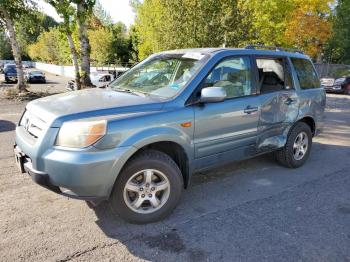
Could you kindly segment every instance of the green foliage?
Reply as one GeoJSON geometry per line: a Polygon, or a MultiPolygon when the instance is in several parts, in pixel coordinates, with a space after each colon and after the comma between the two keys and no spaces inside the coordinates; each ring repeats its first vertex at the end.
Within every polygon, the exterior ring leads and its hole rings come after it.
{"type": "Polygon", "coordinates": [[[40,61],[56,64],[71,64],[70,52],[67,40],[65,34],[63,33],[57,28],[53,28],[46,32],[43,32],[39,37],[37,43],[31,44],[28,48],[28,53],[31,58],[35,60],[40,61]]]}
{"type": "Polygon", "coordinates": [[[99,28],[101,29],[93,30],[89,30],[88,34],[92,52],[91,53],[91,59],[98,65],[103,65],[108,62],[110,54],[112,48],[113,36],[112,31],[107,28],[99,28]]]}
{"type": "MultiPolygon", "coordinates": [[[[111,63],[122,63],[129,62],[130,56],[130,50],[131,46],[129,37],[128,37],[125,25],[121,23],[120,23],[107,27],[102,27],[92,30],[92,29],[88,31],[88,35],[91,48],[91,55],[92,63],[99,66],[111,63]]],[[[71,56],[65,33],[61,29],[61,27],[55,27],[46,32],[41,33],[36,42],[28,46],[28,51],[30,58],[40,61],[57,64],[71,64],[71,56]]],[[[76,27],[72,33],[75,44],[79,46],[76,27]]]]}
{"type": "Polygon", "coordinates": [[[26,15],[30,10],[35,8],[36,4],[33,0],[1,0],[0,3],[0,22],[4,24],[3,14],[6,13],[10,16],[13,21],[21,19],[23,15],[26,15]]]}
{"type": "Polygon", "coordinates": [[[89,30],[88,34],[91,47],[91,58],[94,64],[99,65],[103,65],[111,63],[115,64],[118,63],[124,63],[129,62],[130,56],[130,40],[127,35],[126,26],[120,22],[113,25],[107,27],[103,27],[93,30],[89,30]]]}
{"type": "Polygon", "coordinates": [[[339,63],[350,64],[350,21],[349,17],[350,11],[350,0],[338,0],[338,4],[335,9],[335,13],[333,17],[333,35],[325,49],[326,57],[327,62],[339,63]]]}
{"type": "Polygon", "coordinates": [[[11,50],[11,46],[9,40],[4,31],[0,31],[0,60],[12,60],[13,58],[12,52],[11,50]]]}
{"type": "Polygon", "coordinates": [[[27,12],[27,13],[23,14],[20,21],[16,21],[15,25],[17,38],[18,43],[22,52],[22,57],[28,59],[28,46],[36,41],[41,33],[48,31],[52,27],[57,26],[57,22],[52,18],[37,11],[27,12]]]}
{"type": "Polygon", "coordinates": [[[138,38],[138,48],[140,57],[143,58],[154,52],[177,48],[202,47],[218,47],[223,45],[235,47],[245,45],[249,43],[258,44],[284,46],[294,46],[305,49],[311,56],[315,56],[330,36],[329,17],[331,11],[329,4],[334,1],[324,0],[288,0],[282,1],[276,0],[160,0],[132,1],[137,14],[135,28],[138,38]]]}

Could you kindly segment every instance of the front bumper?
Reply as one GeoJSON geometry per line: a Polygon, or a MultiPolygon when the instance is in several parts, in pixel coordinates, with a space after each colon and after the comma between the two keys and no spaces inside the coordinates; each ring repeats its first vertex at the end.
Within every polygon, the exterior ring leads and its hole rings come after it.
{"type": "Polygon", "coordinates": [[[106,199],[106,197],[86,196],[80,196],[69,190],[62,191],[61,188],[51,183],[49,175],[43,172],[38,171],[32,168],[30,162],[26,162],[28,163],[24,163],[24,169],[26,173],[30,176],[35,183],[51,191],[61,195],[64,196],[76,199],[78,199],[92,202],[96,204],[106,199]]]}
{"type": "Polygon", "coordinates": [[[7,81],[11,81],[16,82],[17,80],[17,76],[5,76],[5,78],[7,81]]]}
{"type": "Polygon", "coordinates": [[[85,200],[96,203],[109,198],[109,196],[113,188],[115,180],[121,169],[127,160],[137,149],[133,147],[124,147],[105,150],[100,150],[92,149],[83,151],[66,150],[54,147],[44,151],[43,154],[38,154],[38,149],[34,146],[25,145],[17,135],[16,140],[15,151],[17,161],[18,161],[18,154],[22,163],[19,164],[20,170],[29,174],[34,182],[58,194],[72,198],[85,200]]]}

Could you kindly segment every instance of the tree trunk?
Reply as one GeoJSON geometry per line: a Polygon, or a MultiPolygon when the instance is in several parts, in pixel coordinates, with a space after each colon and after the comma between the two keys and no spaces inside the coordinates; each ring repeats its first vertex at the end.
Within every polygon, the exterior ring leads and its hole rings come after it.
{"type": "Polygon", "coordinates": [[[87,10],[84,4],[80,2],[80,3],[77,4],[77,16],[78,32],[80,45],[81,57],[80,56],[81,62],[81,66],[82,76],[81,74],[82,86],[83,88],[90,87],[92,87],[92,85],[90,77],[90,55],[91,49],[88,38],[87,31],[87,10]]]}
{"type": "Polygon", "coordinates": [[[21,53],[17,42],[16,35],[11,17],[5,12],[3,12],[3,15],[8,33],[15,62],[17,71],[18,87],[20,92],[24,92],[28,90],[26,90],[26,86],[24,80],[24,75],[22,62],[21,53]]]}
{"type": "Polygon", "coordinates": [[[75,71],[75,77],[76,89],[79,90],[81,89],[81,82],[79,69],[78,56],[75,46],[73,41],[72,36],[70,33],[67,33],[67,38],[69,45],[72,57],[72,60],[75,71]]]}

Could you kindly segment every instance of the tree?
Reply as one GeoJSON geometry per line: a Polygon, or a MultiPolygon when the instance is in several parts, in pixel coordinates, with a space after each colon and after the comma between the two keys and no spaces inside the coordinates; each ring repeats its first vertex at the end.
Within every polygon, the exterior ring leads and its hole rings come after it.
{"type": "Polygon", "coordinates": [[[69,0],[47,0],[56,10],[63,20],[63,21],[60,25],[60,27],[61,31],[65,33],[69,46],[73,64],[75,71],[75,79],[76,89],[79,90],[81,89],[81,80],[79,66],[78,57],[78,53],[73,40],[72,33],[74,26],[75,25],[71,22],[75,20],[74,14],[75,16],[75,11],[73,7],[71,5],[69,0]]]}
{"type": "Polygon", "coordinates": [[[80,45],[80,59],[82,75],[81,76],[81,82],[83,87],[91,87],[92,85],[90,77],[90,58],[91,48],[89,42],[88,35],[87,30],[88,32],[88,18],[91,16],[94,4],[95,4],[95,0],[69,0],[76,4],[76,13],[78,30],[78,34],[80,45]]]}
{"type": "Polygon", "coordinates": [[[239,13],[238,0],[194,0],[145,0],[142,2],[136,1],[132,2],[133,6],[136,11],[136,15],[135,30],[138,36],[138,44],[139,54],[141,59],[155,52],[167,49],[195,47],[221,46],[226,42],[237,46],[240,32],[235,25],[239,24],[242,17],[239,13]]]}
{"type": "Polygon", "coordinates": [[[321,62],[322,56],[321,52],[331,35],[331,27],[330,18],[331,10],[329,6],[331,1],[323,0],[313,0],[311,1],[295,0],[295,6],[291,13],[290,18],[287,22],[284,37],[284,41],[290,45],[301,48],[310,56],[314,58],[319,62],[321,62]]]}
{"type": "Polygon", "coordinates": [[[28,53],[31,58],[36,60],[41,61],[48,63],[59,64],[66,64],[71,61],[70,50],[65,33],[64,33],[58,28],[53,28],[48,31],[41,34],[38,38],[36,43],[29,45],[28,49],[28,53]]]}
{"type": "Polygon", "coordinates": [[[8,37],[7,37],[5,32],[0,30],[0,59],[3,60],[11,60],[13,59],[13,55],[11,49],[11,45],[9,41],[8,37]]]}
{"type": "Polygon", "coordinates": [[[113,23],[112,17],[110,15],[103,7],[100,2],[100,1],[97,0],[95,5],[93,9],[93,13],[96,18],[105,26],[111,26],[113,23]]]}
{"type": "Polygon", "coordinates": [[[330,3],[335,1],[323,0],[240,0],[148,0],[140,1],[134,0],[132,3],[136,13],[135,29],[138,37],[138,46],[140,58],[143,58],[154,52],[169,49],[195,47],[218,47],[223,45],[235,47],[250,44],[259,44],[289,47],[297,47],[303,49],[312,57],[316,57],[321,51],[323,46],[330,36],[330,23],[329,19],[331,12],[330,3]]]}
{"type": "Polygon", "coordinates": [[[107,62],[109,62],[109,58],[111,55],[113,40],[113,35],[111,31],[107,28],[99,28],[101,29],[93,30],[89,30],[88,33],[89,39],[91,46],[91,59],[97,63],[97,65],[103,65],[107,62]]]}
{"type": "Polygon", "coordinates": [[[335,63],[339,63],[350,64],[350,21],[349,17],[350,9],[350,0],[338,0],[338,4],[335,8],[335,13],[333,17],[333,24],[332,28],[333,30],[333,34],[325,49],[326,57],[327,61],[335,63]]]}
{"type": "Polygon", "coordinates": [[[24,81],[24,77],[21,53],[21,51],[18,44],[17,39],[16,33],[14,25],[15,21],[21,18],[24,14],[28,12],[32,6],[30,0],[2,0],[0,3],[0,22],[7,32],[9,37],[13,55],[15,60],[17,70],[18,80],[18,88],[20,92],[26,91],[26,86],[24,81]]]}
{"type": "Polygon", "coordinates": [[[22,55],[22,59],[28,59],[28,46],[36,42],[38,38],[41,33],[47,31],[51,28],[57,26],[58,24],[54,19],[40,12],[34,10],[30,12],[23,13],[20,20],[15,21],[15,27],[17,39],[22,55]]]}

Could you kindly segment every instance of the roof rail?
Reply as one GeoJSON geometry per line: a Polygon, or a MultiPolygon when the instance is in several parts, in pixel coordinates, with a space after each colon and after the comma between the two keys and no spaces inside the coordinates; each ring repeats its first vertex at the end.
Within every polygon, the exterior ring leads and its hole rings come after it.
{"type": "Polygon", "coordinates": [[[263,49],[270,50],[281,51],[292,52],[304,54],[304,52],[303,51],[296,48],[287,48],[274,46],[256,45],[249,45],[245,46],[245,49],[263,49]]]}

